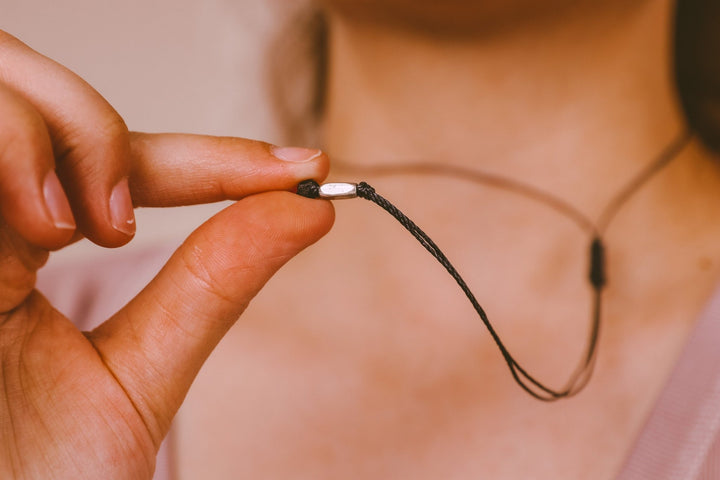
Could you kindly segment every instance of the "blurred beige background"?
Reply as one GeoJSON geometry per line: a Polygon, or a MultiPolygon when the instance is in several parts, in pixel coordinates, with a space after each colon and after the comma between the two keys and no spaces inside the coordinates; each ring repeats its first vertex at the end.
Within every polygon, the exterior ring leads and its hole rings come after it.
{"type": "MultiPolygon", "coordinates": [[[[249,137],[275,142],[279,136],[273,125],[264,82],[264,63],[266,44],[277,31],[279,9],[266,0],[59,0],[0,0],[0,28],[18,37],[33,48],[70,68],[96,88],[123,117],[131,130],[155,132],[184,132],[249,137]]],[[[192,230],[221,206],[221,204],[171,209],[145,209],[137,211],[138,233],[127,249],[139,249],[158,243],[179,243],[192,230]]],[[[84,257],[114,254],[84,241],[54,254],[49,262],[56,265],[84,257]]],[[[287,15],[287,4],[281,10],[287,15]]]]}

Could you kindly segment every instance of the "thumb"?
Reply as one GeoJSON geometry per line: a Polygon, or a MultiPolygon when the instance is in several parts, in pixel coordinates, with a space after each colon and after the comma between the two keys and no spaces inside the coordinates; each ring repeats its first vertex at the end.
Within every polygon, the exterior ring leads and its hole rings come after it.
{"type": "Polygon", "coordinates": [[[329,202],[309,200],[287,192],[270,192],[248,197],[226,208],[196,230],[175,253],[153,281],[123,309],[88,335],[109,369],[126,392],[158,445],[169,429],[170,423],[199,369],[218,342],[269,278],[289,259],[328,232],[333,220],[333,209],[329,202]]]}

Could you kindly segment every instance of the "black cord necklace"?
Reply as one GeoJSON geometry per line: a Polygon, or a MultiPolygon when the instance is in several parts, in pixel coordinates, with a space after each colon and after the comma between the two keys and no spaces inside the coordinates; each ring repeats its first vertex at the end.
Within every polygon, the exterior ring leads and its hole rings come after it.
{"type": "Polygon", "coordinates": [[[589,259],[589,280],[593,293],[590,333],[586,348],[577,367],[563,388],[557,389],[549,388],[526,371],[510,353],[491,324],[485,312],[466,283],[449,260],[431,238],[411,220],[367,183],[328,183],[321,185],[312,180],[302,181],[297,188],[297,194],[310,198],[338,199],[360,197],[375,203],[389,213],[420,242],[422,246],[436,258],[454,279],[469,300],[500,351],[515,381],[529,394],[538,400],[551,401],[575,395],[586,386],[591,376],[595,362],[601,322],[602,293],[606,283],[605,260],[605,250],[602,236],[622,206],[652,177],[679,155],[692,137],[691,131],[684,131],[663,149],[656,158],[627,183],[608,203],[595,223],[570,204],[551,194],[517,181],[473,170],[436,164],[417,164],[393,167],[372,167],[373,174],[393,175],[407,172],[448,176],[514,192],[544,204],[570,219],[590,236],[589,259]]]}

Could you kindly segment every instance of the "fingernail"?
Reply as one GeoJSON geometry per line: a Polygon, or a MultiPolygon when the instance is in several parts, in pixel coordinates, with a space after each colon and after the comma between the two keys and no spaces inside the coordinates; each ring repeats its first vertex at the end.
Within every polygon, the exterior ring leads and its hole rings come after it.
{"type": "Polygon", "coordinates": [[[50,170],[46,175],[43,182],[43,194],[45,202],[55,227],[59,229],[72,230],[76,228],[76,226],[70,206],[61,184],[54,170],[50,170]]]}
{"type": "Polygon", "coordinates": [[[129,191],[128,183],[128,179],[126,177],[116,184],[111,193],[109,203],[112,225],[116,230],[128,235],[134,235],[136,229],[132,202],[129,191]]]}
{"type": "Polygon", "coordinates": [[[293,162],[306,162],[318,157],[322,154],[322,151],[318,149],[312,149],[300,147],[272,147],[272,154],[281,160],[293,162]]]}

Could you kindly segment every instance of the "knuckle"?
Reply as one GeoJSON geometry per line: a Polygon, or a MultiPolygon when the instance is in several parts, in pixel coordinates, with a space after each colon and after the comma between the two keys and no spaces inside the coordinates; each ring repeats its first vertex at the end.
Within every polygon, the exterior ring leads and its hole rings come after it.
{"type": "Polygon", "coordinates": [[[229,288],[227,282],[223,278],[212,271],[207,265],[209,258],[208,253],[198,246],[194,246],[183,253],[182,258],[183,266],[193,280],[193,286],[200,289],[221,302],[233,305],[238,303],[237,299],[231,294],[232,288],[229,288]]]}
{"type": "Polygon", "coordinates": [[[104,143],[112,145],[115,144],[129,144],[129,131],[123,119],[116,112],[112,111],[103,118],[99,125],[96,126],[93,130],[98,136],[97,140],[104,143]]]}
{"type": "Polygon", "coordinates": [[[66,128],[64,137],[58,142],[62,146],[58,156],[71,165],[76,165],[91,159],[117,158],[119,156],[127,158],[130,148],[130,136],[124,120],[114,111],[106,112],[98,119],[90,124],[84,124],[66,128]]]}

